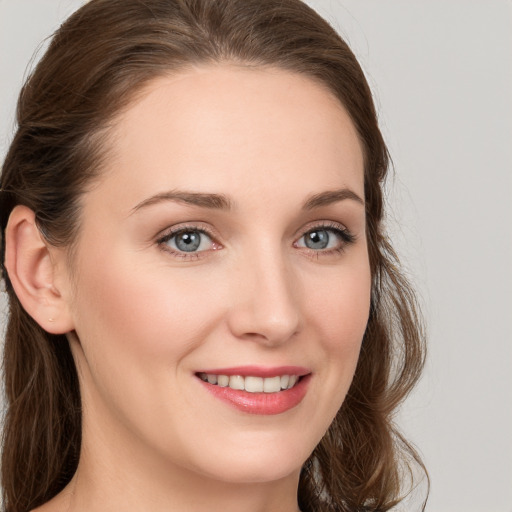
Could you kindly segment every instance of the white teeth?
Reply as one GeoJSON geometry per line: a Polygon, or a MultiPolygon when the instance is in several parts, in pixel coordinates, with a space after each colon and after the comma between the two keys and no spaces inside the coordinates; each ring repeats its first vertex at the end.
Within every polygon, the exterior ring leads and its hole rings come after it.
{"type": "Polygon", "coordinates": [[[229,377],[224,375],[219,375],[217,378],[217,384],[221,387],[227,387],[229,384],[229,377]]]}
{"type": "Polygon", "coordinates": [[[296,383],[297,381],[297,376],[293,375],[291,375],[288,383],[287,388],[288,389],[292,388],[296,383]]]}
{"type": "Polygon", "coordinates": [[[284,390],[291,389],[298,382],[299,377],[295,375],[287,375],[265,378],[253,376],[244,377],[239,375],[235,375],[231,376],[200,373],[199,376],[201,380],[220,387],[229,387],[235,390],[244,390],[253,393],[275,393],[284,390]]]}
{"type": "Polygon", "coordinates": [[[245,389],[245,385],[244,378],[241,376],[230,376],[229,381],[229,387],[236,390],[243,390],[245,389]]]}
{"type": "Polygon", "coordinates": [[[255,377],[249,376],[245,378],[245,391],[254,393],[259,392],[263,392],[264,384],[263,386],[263,381],[264,379],[260,377],[255,377]]]}
{"type": "Polygon", "coordinates": [[[266,393],[273,393],[277,392],[281,390],[281,377],[277,376],[277,377],[263,379],[263,391],[266,393]]]}

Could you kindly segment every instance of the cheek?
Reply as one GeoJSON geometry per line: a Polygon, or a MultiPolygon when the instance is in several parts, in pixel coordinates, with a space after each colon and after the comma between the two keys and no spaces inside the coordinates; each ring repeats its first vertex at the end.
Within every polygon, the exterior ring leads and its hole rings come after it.
{"type": "Polygon", "coordinates": [[[134,267],[134,258],[110,254],[109,259],[89,259],[88,263],[81,266],[81,278],[77,288],[80,292],[74,305],[76,317],[76,329],[82,348],[74,353],[81,376],[84,394],[83,399],[93,410],[91,418],[108,417],[114,412],[130,430],[145,432],[144,436],[161,440],[164,445],[167,441],[165,432],[160,432],[154,425],[173,425],[173,409],[186,410],[190,405],[185,397],[171,390],[187,376],[185,372],[187,356],[201,344],[214,329],[219,316],[211,288],[162,266],[147,263],[141,258],[134,267]]]}
{"type": "Polygon", "coordinates": [[[304,282],[304,289],[308,298],[305,323],[309,326],[308,338],[317,340],[312,352],[312,360],[316,361],[318,379],[311,388],[311,402],[315,404],[313,409],[316,422],[311,421],[312,436],[318,442],[327,430],[343,402],[353,379],[369,314],[371,284],[370,269],[363,256],[358,262],[336,267],[330,274],[304,282]]]}
{"type": "Polygon", "coordinates": [[[327,370],[325,388],[319,391],[318,401],[322,400],[322,394],[326,388],[331,390],[331,402],[325,406],[328,408],[327,416],[333,416],[341,405],[352,381],[359,356],[362,341],[367,325],[370,307],[371,279],[369,267],[363,257],[360,264],[341,266],[338,273],[323,283],[323,288],[311,287],[309,313],[309,323],[317,326],[319,334],[320,348],[327,370]]]}
{"type": "Polygon", "coordinates": [[[325,342],[327,349],[335,354],[339,352],[342,356],[345,351],[358,350],[367,324],[370,306],[371,280],[369,267],[363,263],[362,265],[340,268],[340,272],[323,282],[323,287],[310,285],[308,313],[310,317],[310,321],[315,323],[323,332],[322,338],[325,342]]]}
{"type": "Polygon", "coordinates": [[[133,351],[137,358],[150,358],[171,350],[178,358],[180,352],[186,353],[198,343],[216,316],[214,294],[211,288],[181,275],[171,274],[164,268],[155,268],[154,264],[146,266],[139,261],[136,267],[130,259],[116,258],[113,264],[105,263],[101,266],[101,270],[88,272],[85,267],[79,288],[81,296],[75,310],[79,318],[79,325],[89,334],[87,338],[91,340],[99,339],[108,340],[108,345],[127,350],[133,351]]]}

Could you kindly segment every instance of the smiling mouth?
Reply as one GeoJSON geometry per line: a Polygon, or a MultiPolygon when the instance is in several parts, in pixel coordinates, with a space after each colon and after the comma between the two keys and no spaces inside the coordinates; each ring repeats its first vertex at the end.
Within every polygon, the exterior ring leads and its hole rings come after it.
{"type": "Polygon", "coordinates": [[[231,376],[206,373],[199,373],[198,376],[203,381],[216,386],[252,393],[277,393],[281,391],[292,389],[300,380],[300,376],[296,375],[285,375],[270,377],[231,375],[231,376]]]}

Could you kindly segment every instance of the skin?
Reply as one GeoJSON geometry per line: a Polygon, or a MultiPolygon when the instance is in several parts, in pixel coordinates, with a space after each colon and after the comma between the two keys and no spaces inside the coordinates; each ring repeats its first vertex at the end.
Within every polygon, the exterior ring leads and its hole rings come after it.
{"type": "Polygon", "coordinates": [[[370,297],[370,273],[366,240],[364,203],[349,197],[305,210],[302,205],[315,194],[344,189],[364,199],[362,150],[353,124],[338,100],[320,84],[286,71],[223,64],[196,68],[152,81],[114,124],[106,167],[99,182],[84,196],[80,233],[72,264],[55,248],[51,254],[55,281],[72,331],[69,336],[80,379],[83,404],[83,445],[78,471],[66,489],[40,511],[254,511],[297,511],[296,493],[300,468],[325,432],[344,399],[354,373],[368,317],[370,297]],[[282,414],[262,416],[239,411],[207,392],[195,373],[204,368],[222,368],[244,365],[274,366],[300,365],[312,373],[303,402],[282,414]],[[200,252],[182,255],[161,239],[171,228],[206,229],[200,252]],[[147,200],[170,191],[223,194],[231,203],[231,209],[212,208],[169,199],[147,200]],[[304,234],[327,224],[332,248],[319,250],[306,247],[304,234]],[[331,228],[347,229],[356,240],[347,244],[331,228]]]}

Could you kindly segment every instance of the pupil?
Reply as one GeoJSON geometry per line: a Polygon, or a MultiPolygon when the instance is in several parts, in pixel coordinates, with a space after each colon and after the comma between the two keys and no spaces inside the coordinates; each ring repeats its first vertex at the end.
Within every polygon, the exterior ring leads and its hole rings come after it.
{"type": "Polygon", "coordinates": [[[180,234],[176,238],[176,245],[178,249],[187,252],[192,252],[198,249],[200,242],[200,237],[199,233],[195,232],[185,232],[180,234]]]}
{"type": "Polygon", "coordinates": [[[313,249],[323,249],[327,247],[329,240],[329,236],[326,230],[319,230],[310,232],[306,238],[306,243],[305,241],[307,247],[313,249]]]}

